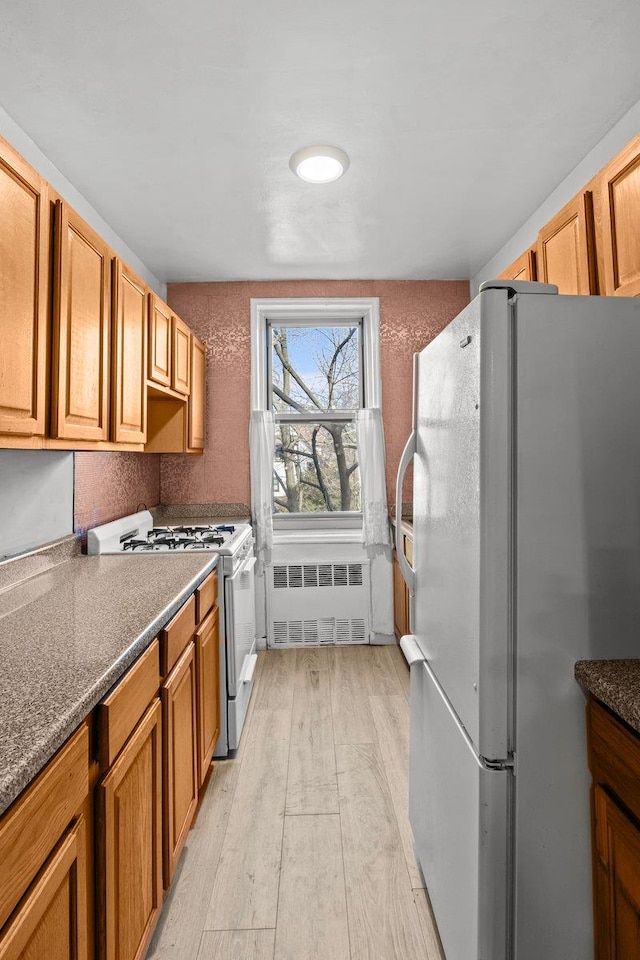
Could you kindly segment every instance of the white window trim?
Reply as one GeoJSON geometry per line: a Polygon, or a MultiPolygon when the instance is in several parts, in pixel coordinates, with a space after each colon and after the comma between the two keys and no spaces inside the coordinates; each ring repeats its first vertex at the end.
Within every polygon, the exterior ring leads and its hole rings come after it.
{"type": "Polygon", "coordinates": [[[296,319],[327,324],[334,320],[354,319],[362,323],[364,392],[364,408],[381,407],[380,349],[379,324],[379,298],[327,298],[251,299],[251,304],[251,410],[256,411],[268,409],[267,384],[267,341],[266,334],[268,321],[290,321],[296,319]]]}
{"type": "MultiPolygon", "coordinates": [[[[377,408],[381,406],[379,298],[310,298],[262,299],[252,298],[250,302],[251,308],[251,411],[260,411],[268,409],[267,340],[267,326],[269,322],[300,320],[325,324],[340,320],[354,320],[362,323],[364,398],[364,408],[377,408]]],[[[320,525],[336,528],[361,528],[362,520],[361,513],[351,517],[344,515],[329,516],[325,514],[317,517],[309,516],[274,517],[274,526],[282,527],[286,524],[287,529],[316,529],[320,525]]]]}

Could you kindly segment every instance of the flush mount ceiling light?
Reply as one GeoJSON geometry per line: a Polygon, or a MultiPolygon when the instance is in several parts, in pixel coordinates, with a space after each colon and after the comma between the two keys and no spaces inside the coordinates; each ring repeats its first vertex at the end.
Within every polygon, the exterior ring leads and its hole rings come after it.
{"type": "Polygon", "coordinates": [[[338,147],[327,145],[315,145],[303,148],[295,152],[292,156],[289,163],[291,170],[304,181],[312,183],[326,183],[336,180],[344,174],[349,166],[349,159],[346,153],[338,147]]]}

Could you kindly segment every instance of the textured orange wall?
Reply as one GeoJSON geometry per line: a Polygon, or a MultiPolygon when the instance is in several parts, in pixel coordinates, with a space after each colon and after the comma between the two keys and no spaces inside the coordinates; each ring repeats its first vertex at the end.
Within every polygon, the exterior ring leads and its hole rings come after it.
{"type": "Polygon", "coordinates": [[[412,376],[412,354],[422,348],[469,302],[469,282],[461,281],[330,281],[236,282],[169,284],[168,302],[207,346],[207,432],[205,454],[201,457],[161,456],[161,503],[250,503],[248,439],[248,422],[250,403],[250,298],[317,297],[380,297],[380,332],[383,418],[387,452],[387,486],[390,507],[395,501],[395,479],[400,456],[411,426],[412,376]]]}
{"type": "Polygon", "coordinates": [[[160,498],[160,460],[159,455],[122,452],[83,452],[75,454],[74,503],[74,530],[84,539],[89,528],[135,512],[138,504],[145,503],[149,507],[157,505],[160,498]]]}

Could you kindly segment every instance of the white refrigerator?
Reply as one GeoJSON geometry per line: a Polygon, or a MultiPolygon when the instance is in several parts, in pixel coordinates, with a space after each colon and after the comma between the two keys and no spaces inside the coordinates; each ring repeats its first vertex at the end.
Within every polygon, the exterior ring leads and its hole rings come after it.
{"type": "Polygon", "coordinates": [[[496,281],[483,285],[479,296],[416,357],[414,429],[405,449],[398,478],[399,491],[408,462],[414,463],[414,567],[397,551],[412,598],[412,634],[401,641],[411,667],[410,818],[419,857],[447,960],[593,960],[589,786],[585,733],[585,700],[573,676],[575,660],[640,655],[640,299],[558,296],[555,286],[496,281]]]}

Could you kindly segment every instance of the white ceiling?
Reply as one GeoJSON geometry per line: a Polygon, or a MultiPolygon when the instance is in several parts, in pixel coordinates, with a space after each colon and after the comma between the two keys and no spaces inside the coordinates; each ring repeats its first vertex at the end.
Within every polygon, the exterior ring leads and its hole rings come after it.
{"type": "Polygon", "coordinates": [[[640,2],[631,0],[370,0],[37,0],[2,0],[0,28],[0,104],[161,280],[468,277],[490,257],[640,95],[640,2]],[[287,164],[292,151],[311,143],[333,143],[347,150],[352,165],[342,180],[322,187],[295,179],[287,164]]]}

